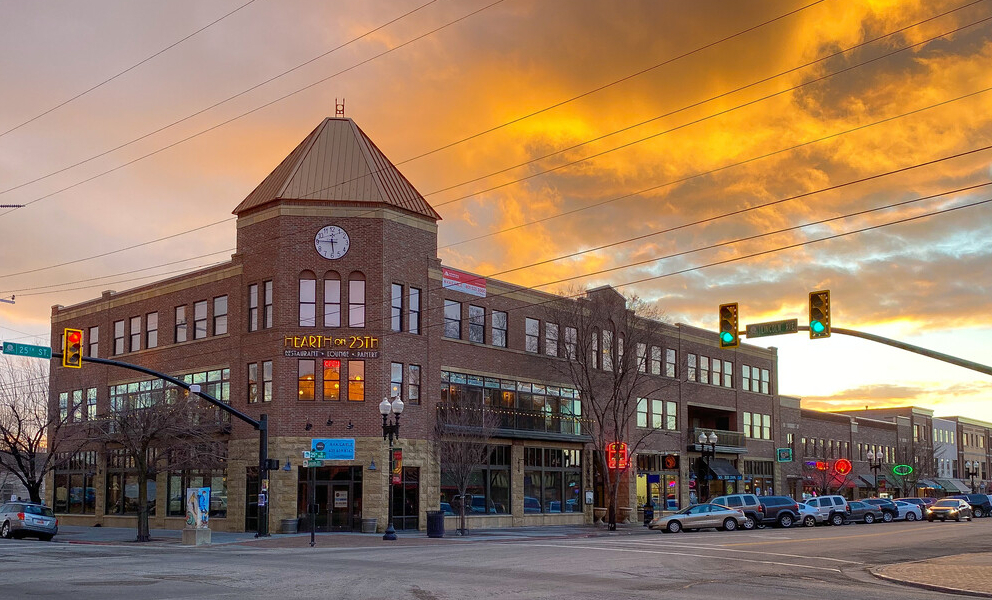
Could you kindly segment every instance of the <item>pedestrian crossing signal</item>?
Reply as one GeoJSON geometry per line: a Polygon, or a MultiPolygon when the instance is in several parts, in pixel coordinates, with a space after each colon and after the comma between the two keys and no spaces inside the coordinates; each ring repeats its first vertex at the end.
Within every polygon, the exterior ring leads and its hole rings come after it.
{"type": "Polygon", "coordinates": [[[78,329],[65,328],[64,331],[64,344],[62,360],[63,367],[77,368],[81,368],[82,364],[81,348],[82,336],[83,332],[78,329]]]}

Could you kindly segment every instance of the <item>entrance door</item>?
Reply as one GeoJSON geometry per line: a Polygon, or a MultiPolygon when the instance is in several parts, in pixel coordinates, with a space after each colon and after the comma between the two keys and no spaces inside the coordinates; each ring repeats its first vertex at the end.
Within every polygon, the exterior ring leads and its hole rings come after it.
{"type": "Polygon", "coordinates": [[[331,529],[340,530],[352,530],[352,514],[351,510],[352,502],[352,488],[351,484],[339,483],[334,483],[330,485],[330,525],[331,529]]]}
{"type": "Polygon", "coordinates": [[[316,531],[327,531],[329,523],[329,509],[331,502],[331,486],[325,483],[317,483],[315,487],[315,496],[314,501],[316,505],[317,512],[315,518],[316,531]]]}

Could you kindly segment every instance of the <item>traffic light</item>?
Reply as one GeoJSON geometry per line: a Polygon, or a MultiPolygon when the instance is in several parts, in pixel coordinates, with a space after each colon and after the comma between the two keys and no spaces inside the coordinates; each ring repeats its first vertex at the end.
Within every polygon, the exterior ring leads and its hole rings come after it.
{"type": "Polygon", "coordinates": [[[830,294],[829,290],[823,290],[809,293],[809,329],[810,339],[824,338],[829,337],[831,332],[830,309],[830,294]]]}
{"type": "Polygon", "coordinates": [[[739,346],[740,342],[739,333],[738,310],[738,303],[721,304],[719,310],[720,344],[720,348],[734,348],[739,346]]]}
{"type": "Polygon", "coordinates": [[[81,368],[82,364],[81,346],[83,330],[66,328],[64,331],[64,344],[62,360],[63,367],[81,368]]]}

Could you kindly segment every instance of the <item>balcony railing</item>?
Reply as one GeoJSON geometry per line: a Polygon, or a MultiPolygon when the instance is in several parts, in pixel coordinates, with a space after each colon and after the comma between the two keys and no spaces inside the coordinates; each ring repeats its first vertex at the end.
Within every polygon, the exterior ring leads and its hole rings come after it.
{"type": "Polygon", "coordinates": [[[690,448],[697,450],[701,449],[698,441],[700,433],[704,433],[708,436],[711,433],[715,433],[717,437],[716,446],[718,450],[723,449],[729,450],[735,448],[741,449],[746,447],[746,438],[743,432],[735,431],[720,430],[709,428],[694,428],[691,433],[691,437],[688,441],[690,448]]]}
{"type": "Polygon", "coordinates": [[[587,438],[591,420],[570,415],[515,408],[495,407],[453,407],[441,403],[438,407],[438,418],[446,429],[475,431],[490,430],[494,436],[517,437],[551,437],[559,439],[566,437],[587,438]]]}

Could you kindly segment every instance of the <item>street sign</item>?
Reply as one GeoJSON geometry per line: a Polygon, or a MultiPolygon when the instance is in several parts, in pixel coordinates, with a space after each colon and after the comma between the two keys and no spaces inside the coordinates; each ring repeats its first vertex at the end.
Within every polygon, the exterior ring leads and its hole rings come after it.
{"type": "Polygon", "coordinates": [[[309,460],[304,460],[304,467],[321,467],[325,464],[323,460],[316,460],[313,459],[309,460]]]}
{"type": "Polygon", "coordinates": [[[8,342],[3,342],[3,353],[14,355],[40,358],[45,359],[51,359],[52,355],[52,350],[48,347],[8,342]]]}
{"type": "Polygon", "coordinates": [[[790,319],[786,320],[746,325],[746,337],[751,338],[797,333],[798,331],[798,319],[790,319]]]}

